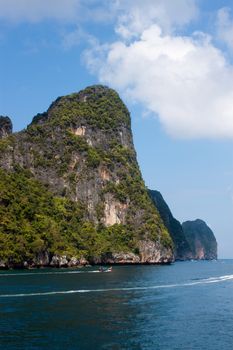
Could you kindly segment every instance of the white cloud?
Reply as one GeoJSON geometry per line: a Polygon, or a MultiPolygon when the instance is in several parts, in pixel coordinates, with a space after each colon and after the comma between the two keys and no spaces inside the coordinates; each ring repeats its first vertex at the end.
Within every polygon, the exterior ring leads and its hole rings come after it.
{"type": "Polygon", "coordinates": [[[113,8],[118,16],[116,30],[123,38],[130,38],[141,34],[143,30],[147,29],[151,25],[156,22],[166,32],[173,30],[175,28],[185,25],[198,16],[198,9],[196,5],[196,0],[143,0],[145,1],[137,0],[115,0],[113,8]]]}
{"type": "Polygon", "coordinates": [[[226,8],[222,8],[218,11],[217,18],[217,34],[218,38],[222,41],[232,50],[233,50],[233,21],[230,14],[230,9],[225,7],[226,8]]]}
{"type": "Polygon", "coordinates": [[[222,52],[213,45],[209,36],[202,33],[195,33],[192,37],[176,36],[171,34],[163,35],[159,26],[154,24],[142,32],[140,37],[128,43],[122,40],[103,46],[97,45],[85,55],[86,61],[90,69],[98,74],[100,81],[121,91],[124,95],[142,103],[146,108],[158,117],[168,133],[176,137],[187,138],[197,138],[201,137],[216,138],[226,137],[233,138],[233,67],[226,60],[222,52]]]}
{"type": "Polygon", "coordinates": [[[67,49],[69,49],[80,44],[85,38],[87,34],[79,27],[76,28],[76,29],[70,32],[64,34],[63,37],[62,43],[64,48],[67,49]]]}
{"type": "Polygon", "coordinates": [[[0,19],[17,22],[29,21],[30,22],[37,22],[48,19],[63,20],[71,22],[80,19],[88,19],[95,22],[110,21],[117,18],[118,24],[117,26],[119,31],[124,30],[128,30],[131,26],[131,30],[138,32],[155,20],[157,20],[159,24],[165,28],[169,28],[173,25],[182,25],[187,23],[196,16],[198,11],[194,0],[129,0],[48,0],[0,0],[0,19]]]}
{"type": "Polygon", "coordinates": [[[75,23],[78,21],[89,20],[97,22],[108,21],[113,17],[109,10],[109,4],[107,0],[32,0],[0,0],[0,19],[13,22],[29,22],[36,23],[45,20],[49,20],[64,21],[70,23],[75,23]]]}
{"type": "MultiPolygon", "coordinates": [[[[233,66],[229,64],[220,49],[216,48],[208,35],[200,32],[188,37],[180,34],[182,27],[188,24],[198,16],[198,9],[196,5],[196,0],[129,0],[72,0],[0,0],[0,19],[15,22],[29,21],[35,23],[44,20],[50,20],[65,21],[76,24],[76,30],[63,35],[63,47],[69,48],[84,41],[92,45],[92,49],[85,52],[85,60],[90,69],[98,75],[100,81],[120,90],[124,95],[143,104],[147,110],[157,116],[167,132],[174,136],[191,138],[200,137],[226,137],[233,138],[233,66]],[[80,21],[113,21],[114,18],[115,24],[115,31],[119,36],[119,40],[109,44],[100,45],[97,40],[83,30],[80,26],[80,21]]],[[[218,13],[217,25],[219,38],[233,49],[233,22],[228,8],[223,8],[218,13]]]]}
{"type": "Polygon", "coordinates": [[[81,27],[77,26],[78,27],[74,30],[63,35],[62,44],[63,48],[67,50],[79,45],[84,42],[87,44],[88,44],[91,46],[96,46],[98,45],[98,41],[95,37],[84,31],[81,27]]]}
{"type": "Polygon", "coordinates": [[[73,20],[76,18],[80,3],[80,0],[0,0],[0,18],[12,21],[20,22],[22,21],[37,22],[45,19],[68,20],[73,20]]]}

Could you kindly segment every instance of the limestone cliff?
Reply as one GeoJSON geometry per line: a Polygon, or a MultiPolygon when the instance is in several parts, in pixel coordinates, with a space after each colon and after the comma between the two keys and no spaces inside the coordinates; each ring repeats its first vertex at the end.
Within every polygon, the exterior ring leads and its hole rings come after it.
{"type": "Polygon", "coordinates": [[[175,253],[175,260],[186,260],[193,259],[193,255],[190,247],[182,227],[179,221],[174,218],[168,206],[160,192],[153,190],[149,190],[149,193],[155,205],[159,212],[162,219],[170,234],[172,238],[174,243],[175,253]]]}
{"type": "Polygon", "coordinates": [[[192,251],[193,259],[204,260],[208,260],[217,259],[217,242],[213,232],[207,225],[204,221],[198,219],[194,221],[187,221],[182,224],[183,229],[192,251]]]}
{"type": "Polygon", "coordinates": [[[10,135],[12,132],[12,123],[9,117],[0,116],[0,139],[3,139],[10,135]]]}
{"type": "Polygon", "coordinates": [[[66,265],[73,261],[87,261],[97,263],[105,262],[158,263],[164,263],[173,261],[172,241],[156,209],[153,205],[145,187],[137,162],[132,138],[130,114],[116,92],[104,86],[91,86],[80,92],[58,98],[45,113],[35,116],[32,122],[25,130],[10,135],[11,128],[3,129],[0,145],[0,259],[4,265],[46,265],[51,264],[66,265]]]}

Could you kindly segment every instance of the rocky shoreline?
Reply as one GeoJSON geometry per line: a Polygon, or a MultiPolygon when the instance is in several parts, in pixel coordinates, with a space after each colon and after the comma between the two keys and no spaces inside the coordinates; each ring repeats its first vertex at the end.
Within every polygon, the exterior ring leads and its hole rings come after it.
{"type": "Polygon", "coordinates": [[[176,260],[150,261],[142,261],[139,255],[131,253],[117,253],[110,256],[105,256],[102,260],[98,258],[93,258],[89,260],[82,258],[78,259],[74,257],[70,258],[64,255],[60,256],[56,255],[52,256],[51,260],[44,260],[28,262],[26,261],[22,264],[15,264],[7,263],[0,261],[0,270],[22,270],[50,268],[77,268],[106,265],[113,265],[117,266],[126,265],[169,265],[174,263],[177,261],[182,262],[186,261],[201,260],[217,260],[215,259],[190,259],[182,260],[178,259],[176,260]]]}
{"type": "MultiPolygon", "coordinates": [[[[8,262],[0,261],[0,270],[13,269],[22,269],[43,268],[47,267],[62,268],[82,267],[86,266],[99,265],[144,265],[153,264],[157,265],[170,264],[174,262],[174,258],[170,258],[169,254],[167,252],[167,256],[158,254],[158,251],[154,251],[154,253],[149,252],[144,245],[144,251],[139,255],[131,252],[125,253],[124,252],[118,253],[112,253],[106,254],[100,258],[101,257],[94,257],[87,259],[84,257],[79,258],[73,257],[69,257],[65,255],[60,256],[58,255],[49,256],[48,252],[41,254],[31,261],[25,261],[21,264],[16,264],[9,261],[8,262]]],[[[147,246],[148,249],[152,247],[147,246]]]]}

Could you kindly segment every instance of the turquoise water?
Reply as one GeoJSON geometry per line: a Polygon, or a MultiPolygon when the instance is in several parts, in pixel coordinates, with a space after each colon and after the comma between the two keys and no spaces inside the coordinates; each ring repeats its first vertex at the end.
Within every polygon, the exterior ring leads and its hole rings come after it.
{"type": "Polygon", "coordinates": [[[233,350],[233,260],[221,260],[209,262],[181,262],[168,266],[130,266],[114,267],[112,273],[99,273],[95,267],[76,270],[66,269],[50,269],[23,271],[0,271],[0,344],[2,349],[125,349],[192,350],[196,349],[227,350],[233,350]]]}

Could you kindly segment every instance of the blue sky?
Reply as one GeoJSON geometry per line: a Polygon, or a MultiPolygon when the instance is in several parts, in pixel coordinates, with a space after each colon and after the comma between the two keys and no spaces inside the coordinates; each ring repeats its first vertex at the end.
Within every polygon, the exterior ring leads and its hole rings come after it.
{"type": "Polygon", "coordinates": [[[54,99],[62,95],[77,91],[91,84],[102,83],[116,89],[131,112],[134,141],[138,156],[138,160],[147,186],[152,189],[160,190],[176,217],[181,221],[198,218],[204,219],[214,231],[218,240],[220,257],[233,258],[233,42],[233,6],[231,1],[181,0],[85,0],[0,0],[0,114],[11,116],[15,131],[23,129],[36,113],[45,111],[54,99]]]}

